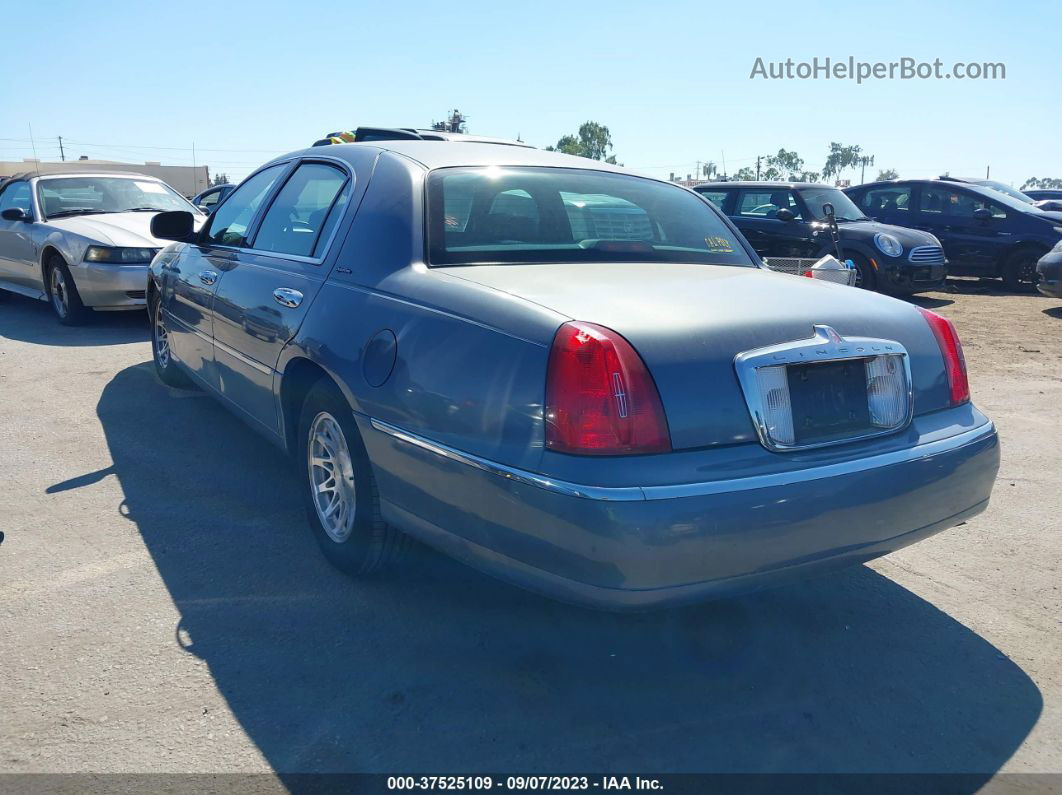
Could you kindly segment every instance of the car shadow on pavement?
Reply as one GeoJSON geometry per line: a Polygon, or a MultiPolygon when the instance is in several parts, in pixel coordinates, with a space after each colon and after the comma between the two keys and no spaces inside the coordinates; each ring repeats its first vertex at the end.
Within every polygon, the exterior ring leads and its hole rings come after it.
{"type": "Polygon", "coordinates": [[[1062,306],[1055,306],[1043,310],[1043,314],[1056,319],[1062,319],[1062,306]]]}
{"type": "Polygon", "coordinates": [[[97,346],[141,342],[150,339],[150,328],[144,311],[90,312],[84,325],[73,327],[60,325],[53,310],[48,303],[5,291],[0,296],[0,337],[42,345],[57,346],[97,346]]]}
{"type": "Polygon", "coordinates": [[[103,392],[97,409],[125,499],[124,514],[135,524],[181,616],[174,642],[205,661],[238,722],[276,772],[675,772],[730,771],[962,772],[990,776],[1012,755],[1036,722],[1042,707],[1041,695],[1026,673],[989,643],[924,600],[866,567],[764,593],[670,611],[625,615],[571,608],[497,582],[420,546],[388,576],[355,582],[332,570],[319,553],[306,526],[287,459],[211,400],[180,400],[156,381],[149,362],[120,371],[103,392]]]}

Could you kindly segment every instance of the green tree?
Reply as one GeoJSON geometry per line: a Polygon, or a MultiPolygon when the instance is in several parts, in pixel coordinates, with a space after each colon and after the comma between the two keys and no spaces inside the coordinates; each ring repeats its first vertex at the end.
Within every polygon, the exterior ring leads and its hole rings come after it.
{"type": "Polygon", "coordinates": [[[755,169],[752,167],[743,167],[736,172],[733,177],[734,180],[743,181],[748,181],[755,180],[757,176],[755,169]]]}
{"type": "Polygon", "coordinates": [[[214,177],[211,183],[211,186],[217,186],[227,184],[229,184],[230,180],[229,176],[227,174],[219,172],[214,177]]]}
{"type": "Polygon", "coordinates": [[[718,174],[717,165],[712,161],[708,161],[702,165],[702,176],[706,179],[710,180],[718,174]]]}
{"type": "Polygon", "coordinates": [[[877,181],[881,181],[894,180],[899,178],[899,172],[893,169],[884,169],[879,171],[877,178],[877,181]]]}
{"type": "Polygon", "coordinates": [[[829,179],[838,177],[844,170],[873,164],[873,156],[864,155],[861,147],[857,145],[846,146],[837,142],[831,142],[830,151],[822,171],[822,178],[829,179]]]}
{"type": "Polygon", "coordinates": [[[555,146],[546,147],[548,151],[555,151],[610,163],[615,165],[616,157],[611,152],[613,145],[609,129],[605,126],[593,121],[588,121],[580,126],[577,135],[566,135],[561,137],[555,146]]]}
{"type": "Polygon", "coordinates": [[[1038,188],[1043,189],[1062,189],[1062,179],[1054,178],[1037,178],[1033,177],[1025,181],[1019,190],[1034,189],[1038,188]]]}

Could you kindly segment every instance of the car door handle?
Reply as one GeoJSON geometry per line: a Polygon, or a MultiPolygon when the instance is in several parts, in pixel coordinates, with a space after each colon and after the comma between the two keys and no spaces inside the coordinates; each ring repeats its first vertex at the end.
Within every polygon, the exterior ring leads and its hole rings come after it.
{"type": "Polygon", "coordinates": [[[290,288],[285,288],[276,288],[273,292],[273,296],[275,301],[283,306],[290,308],[297,308],[301,303],[304,296],[300,291],[290,288]]]}
{"type": "Polygon", "coordinates": [[[201,282],[206,285],[212,285],[217,281],[218,275],[216,271],[206,270],[199,273],[198,277],[201,282]]]}

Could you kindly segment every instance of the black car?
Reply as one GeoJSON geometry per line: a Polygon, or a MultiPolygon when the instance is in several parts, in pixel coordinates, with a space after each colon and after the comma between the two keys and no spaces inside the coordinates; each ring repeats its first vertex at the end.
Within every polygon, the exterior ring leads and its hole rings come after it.
{"type": "Polygon", "coordinates": [[[852,261],[857,271],[857,286],[889,293],[907,294],[939,288],[946,277],[946,262],[940,242],[931,234],[871,221],[840,189],[823,184],[790,182],[724,182],[700,184],[693,189],[719,207],[736,225],[759,254],[766,258],[815,258],[834,253],[832,236],[822,207],[831,203],[838,225],[843,257],[852,261]]]}
{"type": "Polygon", "coordinates": [[[879,221],[930,232],[940,239],[947,257],[949,272],[956,275],[1001,277],[1010,289],[1020,289],[1036,282],[1036,262],[1062,238],[1062,213],[1044,211],[991,188],[947,179],[921,179],[870,183],[845,190],[863,213],[879,221]]]}
{"type": "Polygon", "coordinates": [[[1041,293],[1050,297],[1062,298],[1062,240],[1040,260],[1037,266],[1038,279],[1037,288],[1041,293]]]}
{"type": "Polygon", "coordinates": [[[1062,200],[1062,189],[1034,189],[1023,191],[1024,194],[1038,201],[1049,200],[1062,200]]]}
{"type": "Polygon", "coordinates": [[[233,184],[226,184],[212,187],[200,193],[191,200],[196,207],[208,214],[214,210],[216,206],[237,187],[233,184]]]}
{"type": "Polygon", "coordinates": [[[1062,211],[1062,190],[1056,189],[1035,189],[1022,192],[1034,200],[1038,208],[1049,211],[1062,211]]]}

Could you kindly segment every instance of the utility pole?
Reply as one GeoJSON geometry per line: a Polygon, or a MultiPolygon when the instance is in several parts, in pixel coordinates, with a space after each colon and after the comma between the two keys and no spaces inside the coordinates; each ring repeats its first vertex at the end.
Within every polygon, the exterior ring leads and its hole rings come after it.
{"type": "Polygon", "coordinates": [[[761,157],[757,155],[756,164],[756,180],[759,181],[761,172],[761,157]]]}
{"type": "Polygon", "coordinates": [[[58,140],[61,156],[61,160],[65,163],[65,154],[62,140],[62,136],[58,136],[58,140]]]}
{"type": "Polygon", "coordinates": [[[990,165],[986,167],[986,180],[991,178],[990,177],[990,165]]]}

